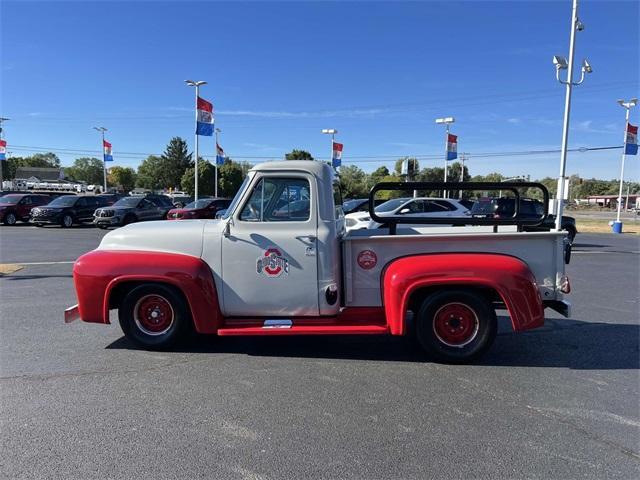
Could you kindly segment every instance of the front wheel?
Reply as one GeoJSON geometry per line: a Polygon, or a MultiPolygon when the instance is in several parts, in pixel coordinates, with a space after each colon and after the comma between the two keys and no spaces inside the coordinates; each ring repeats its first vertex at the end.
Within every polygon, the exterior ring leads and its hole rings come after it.
{"type": "Polygon", "coordinates": [[[171,287],[159,284],[144,284],[134,288],[127,294],[119,308],[119,321],[125,336],[140,346],[153,349],[162,349],[171,346],[187,331],[190,320],[189,310],[183,297],[171,287]]]}
{"type": "Polygon", "coordinates": [[[70,228],[73,224],[73,218],[70,214],[66,214],[62,217],[61,222],[61,226],[64,228],[70,228]]]}
{"type": "Polygon", "coordinates": [[[5,225],[12,226],[16,224],[17,219],[15,214],[13,213],[9,213],[5,215],[4,222],[5,225]]]}
{"type": "Polygon", "coordinates": [[[436,360],[446,363],[465,363],[477,358],[487,351],[493,342],[497,332],[497,320],[495,312],[492,306],[484,297],[470,290],[443,290],[427,297],[423,302],[417,315],[416,330],[417,338],[423,349],[436,360]]]}

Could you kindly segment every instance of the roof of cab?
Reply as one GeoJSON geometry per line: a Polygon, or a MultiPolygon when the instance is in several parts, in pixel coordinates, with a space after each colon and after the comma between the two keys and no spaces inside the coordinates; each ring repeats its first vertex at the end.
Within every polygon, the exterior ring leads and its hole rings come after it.
{"type": "Polygon", "coordinates": [[[276,161],[262,162],[254,166],[251,170],[256,171],[287,170],[296,170],[308,172],[317,177],[331,181],[333,180],[334,176],[333,169],[326,163],[320,161],[302,160],[288,160],[286,161],[276,161]]]}

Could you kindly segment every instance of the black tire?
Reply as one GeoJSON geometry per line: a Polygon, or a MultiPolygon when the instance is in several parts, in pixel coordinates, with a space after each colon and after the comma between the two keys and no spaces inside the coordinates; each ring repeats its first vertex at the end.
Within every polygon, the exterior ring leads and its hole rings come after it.
{"type": "Polygon", "coordinates": [[[416,318],[416,336],[422,348],[434,359],[446,363],[460,364],[469,362],[477,358],[487,351],[495,339],[497,331],[497,320],[495,312],[491,304],[480,295],[472,291],[464,290],[443,290],[430,295],[423,301],[416,318]]]}
{"type": "Polygon", "coordinates": [[[138,286],[129,291],[123,300],[118,311],[120,325],[126,337],[138,345],[150,349],[164,349],[170,347],[188,331],[191,324],[191,316],[185,300],[174,288],[165,285],[148,283],[138,286]],[[169,309],[171,313],[170,319],[168,315],[169,309]]]}
{"type": "Polygon", "coordinates": [[[134,214],[127,214],[124,218],[122,222],[122,224],[123,226],[128,225],[128,224],[137,222],[138,219],[137,218],[134,214]]]}
{"type": "Polygon", "coordinates": [[[3,223],[8,226],[12,226],[16,224],[17,220],[17,218],[15,214],[11,212],[7,214],[6,214],[3,220],[3,223]]]}
{"type": "Polygon", "coordinates": [[[69,228],[73,226],[74,220],[72,215],[68,214],[64,214],[61,219],[60,224],[62,228],[69,228]]]}

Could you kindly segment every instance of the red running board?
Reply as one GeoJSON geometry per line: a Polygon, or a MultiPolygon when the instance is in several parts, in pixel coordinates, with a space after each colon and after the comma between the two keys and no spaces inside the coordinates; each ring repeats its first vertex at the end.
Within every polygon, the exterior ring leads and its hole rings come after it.
{"type": "Polygon", "coordinates": [[[351,334],[353,335],[376,334],[388,334],[389,330],[386,325],[294,325],[288,328],[266,328],[259,326],[244,326],[219,328],[217,334],[221,336],[240,336],[244,335],[248,336],[259,335],[343,335],[351,334]]]}

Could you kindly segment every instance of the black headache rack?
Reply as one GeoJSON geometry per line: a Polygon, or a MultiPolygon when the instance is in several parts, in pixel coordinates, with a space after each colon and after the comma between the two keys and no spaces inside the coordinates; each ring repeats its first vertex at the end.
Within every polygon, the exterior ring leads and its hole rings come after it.
{"type": "Polygon", "coordinates": [[[548,214],[549,192],[543,184],[535,182],[382,182],[375,185],[370,192],[368,202],[370,216],[373,221],[388,226],[390,235],[396,235],[397,225],[402,223],[421,224],[434,224],[459,226],[472,225],[483,225],[494,226],[494,232],[499,225],[516,225],[521,232],[523,226],[537,226],[542,224],[548,214]],[[489,218],[475,217],[471,216],[465,217],[442,217],[416,216],[406,217],[400,216],[384,217],[378,216],[375,212],[375,206],[374,202],[376,192],[383,191],[454,191],[458,190],[473,191],[505,191],[512,192],[514,196],[514,213],[511,217],[489,218]],[[543,212],[539,217],[519,218],[521,200],[522,196],[520,190],[530,188],[540,189],[543,196],[543,212]]]}

